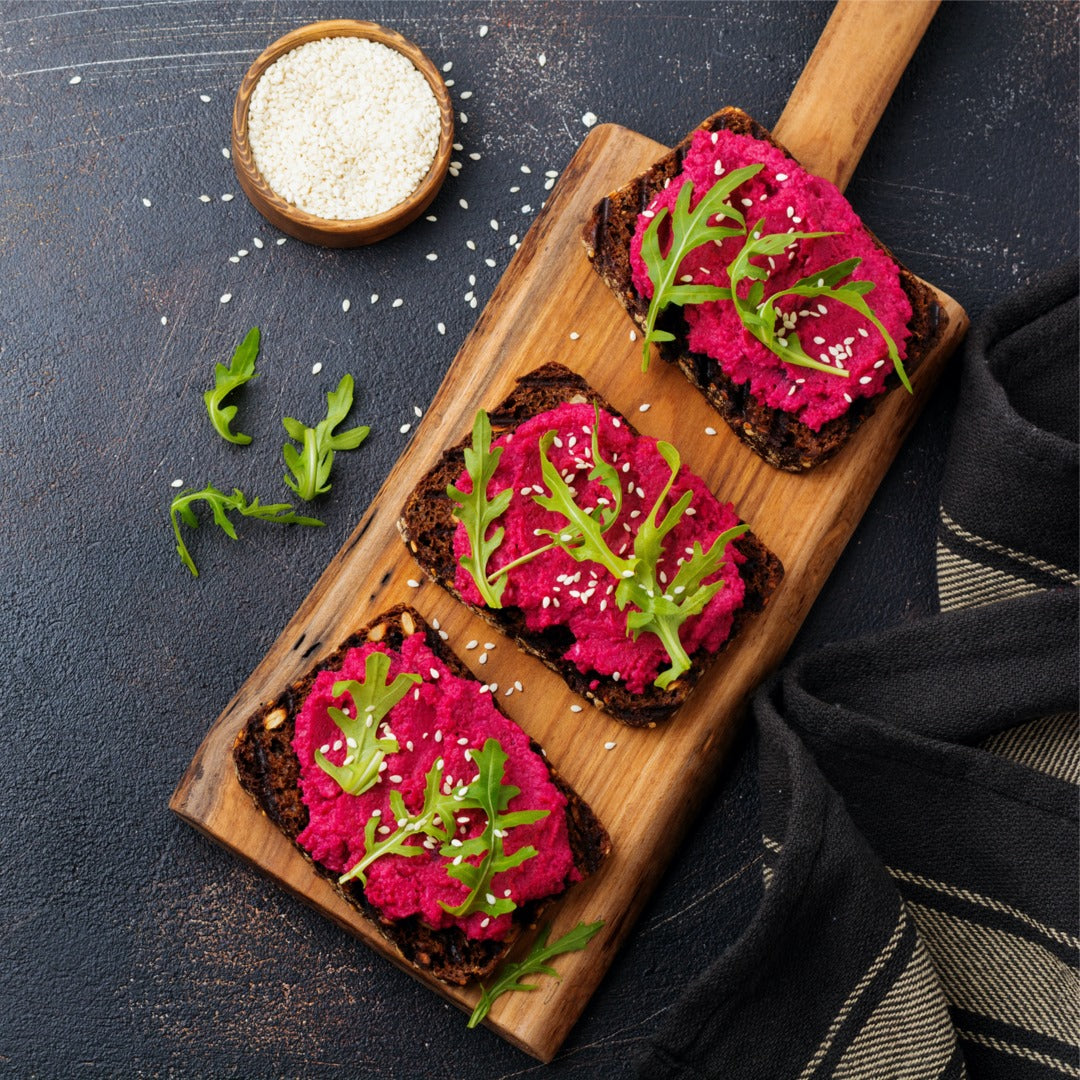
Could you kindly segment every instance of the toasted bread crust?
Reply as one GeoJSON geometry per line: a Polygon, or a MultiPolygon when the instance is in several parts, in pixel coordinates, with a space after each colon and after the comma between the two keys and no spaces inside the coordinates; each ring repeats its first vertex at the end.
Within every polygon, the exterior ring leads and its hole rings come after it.
{"type": "MultiPolygon", "coordinates": [[[[658,346],[661,358],[678,365],[689,381],[701,391],[736,435],[769,463],[785,471],[802,471],[825,461],[838,451],[872,412],[885,394],[902,384],[894,371],[886,380],[886,390],[873,398],[857,398],[847,412],[814,431],[792,414],[764,405],[751,395],[747,386],[733,383],[714,358],[686,349],[686,324],[680,308],[672,308],[662,316],[659,327],[674,334],[677,340],[658,346]]],[[[637,324],[644,329],[649,304],[633,287],[630,248],[638,217],[667,180],[678,175],[693,136],[693,131],[645,172],[599,202],[583,229],[582,236],[588,259],[637,324]]],[[[875,244],[899,267],[901,284],[912,305],[905,370],[911,375],[943,337],[949,316],[938,304],[933,292],[900,263],[888,248],[870,233],[875,244]]],[[[796,161],[771,133],[738,108],[724,108],[695,128],[708,131],[724,129],[765,141],[796,161]]]]}
{"type": "MultiPolygon", "coordinates": [[[[631,694],[625,686],[595,672],[582,674],[575,664],[562,658],[572,642],[569,631],[555,626],[541,633],[528,629],[520,607],[496,609],[468,604],[477,614],[559,674],[573,690],[630,727],[654,726],[667,718],[684,702],[714,656],[702,647],[691,658],[694,666],[665,691],[651,685],[642,694],[631,694]]],[[[458,599],[464,601],[455,585],[457,563],[452,549],[457,524],[446,488],[457,480],[464,467],[463,449],[472,442],[466,439],[446,452],[411,494],[397,523],[404,539],[426,573],[458,599]]],[[[488,414],[495,438],[535,415],[571,401],[593,402],[615,416],[621,415],[579,376],[559,364],[549,363],[519,379],[512,394],[488,414]]],[[[733,543],[747,560],[738,568],[747,588],[744,603],[736,613],[729,641],[734,638],[747,619],[762,609],[784,573],[779,559],[750,531],[733,543]]],[[[631,431],[637,432],[625,417],[619,417],[631,431]]]]}
{"type": "MultiPolygon", "coordinates": [[[[385,919],[366,899],[361,884],[355,879],[340,887],[335,874],[317,862],[295,841],[309,821],[299,788],[300,764],[292,747],[296,717],[320,670],[339,668],[347,651],[376,639],[396,650],[409,635],[423,632],[427,646],[459,677],[474,678],[469,670],[414,609],[399,604],[350,637],[332,654],[287,689],[275,701],[260,707],[243,725],[234,743],[233,756],[239,782],[269,819],[283,831],[320,875],[328,879],[345,899],[367,917],[408,962],[445,982],[460,985],[489,976],[523,930],[533,927],[554,896],[524,904],[513,912],[514,928],[506,941],[469,939],[460,928],[432,929],[415,916],[398,922],[385,919]]],[[[553,782],[567,799],[566,815],[569,841],[576,868],[583,878],[595,872],[611,849],[609,837],[593,811],[544,758],[553,782]]],[[[543,756],[540,746],[532,741],[532,749],[543,756]]]]}

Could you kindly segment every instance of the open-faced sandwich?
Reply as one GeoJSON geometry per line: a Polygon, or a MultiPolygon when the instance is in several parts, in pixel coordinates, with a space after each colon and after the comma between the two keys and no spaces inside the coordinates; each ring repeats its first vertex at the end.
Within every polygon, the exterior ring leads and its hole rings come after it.
{"type": "Polygon", "coordinates": [[[398,527],[426,573],[562,676],[570,687],[627,725],[652,726],[679,708],[708,665],[752,614],[760,610],[783,575],[781,563],[739,519],[732,506],[717,499],[701,479],[682,466],[675,447],[639,434],[579,376],[551,363],[520,379],[510,397],[490,413],[478,413],[471,438],[446,452],[408,499],[398,527]]]}
{"type": "Polygon", "coordinates": [[[595,871],[610,849],[609,837],[591,810],[548,763],[539,746],[502,712],[485,684],[479,682],[413,608],[398,606],[347,640],[334,654],[247,720],[235,741],[234,760],[240,783],[260,808],[353,906],[367,916],[409,964],[446,982],[460,985],[490,974],[523,930],[535,925],[542,910],[572,884],[595,871]]]}
{"type": "Polygon", "coordinates": [[[910,375],[941,338],[947,318],[930,289],[908,272],[864,226],[834,184],[806,172],[774,138],[740,109],[726,108],[712,116],[643,174],[599,202],[583,232],[587,256],[642,330],[645,366],[653,344],[701,390],[739,438],[776,467],[796,472],[823,462],[841,448],[885,393],[902,385],[910,392],[910,375]]]}

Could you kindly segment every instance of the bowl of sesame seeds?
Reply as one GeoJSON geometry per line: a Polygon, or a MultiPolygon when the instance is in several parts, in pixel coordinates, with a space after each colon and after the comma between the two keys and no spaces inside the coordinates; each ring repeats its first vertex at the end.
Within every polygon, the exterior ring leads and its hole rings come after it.
{"type": "Polygon", "coordinates": [[[350,20],[327,20],[300,27],[272,43],[249,68],[237,92],[232,121],[232,158],[240,186],[261,215],[287,234],[313,245],[354,248],[384,239],[414,221],[432,202],[447,174],[453,143],[453,103],[440,73],[419,47],[395,32],[373,23],[350,20]]]}

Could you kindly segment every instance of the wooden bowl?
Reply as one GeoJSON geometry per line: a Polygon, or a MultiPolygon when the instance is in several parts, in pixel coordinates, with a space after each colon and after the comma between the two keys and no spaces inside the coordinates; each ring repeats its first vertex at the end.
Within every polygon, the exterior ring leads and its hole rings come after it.
{"type": "Polygon", "coordinates": [[[242,80],[234,105],[231,140],[232,160],[241,188],[263,216],[282,231],[305,242],[328,247],[354,247],[373,243],[397,232],[417,218],[429,206],[444,181],[451,157],[454,129],[452,100],[439,71],[419,47],[395,32],[374,23],[351,20],[328,20],[305,25],[276,40],[257,58],[242,80]],[[327,37],[352,36],[379,42],[402,54],[422,73],[434,93],[440,109],[440,135],[436,155],[425,178],[407,199],[383,213],[357,219],[343,220],[323,218],[304,211],[291,204],[271,189],[257,168],[249,140],[248,109],[256,83],[268,67],[283,54],[303,44],[327,37]]]}

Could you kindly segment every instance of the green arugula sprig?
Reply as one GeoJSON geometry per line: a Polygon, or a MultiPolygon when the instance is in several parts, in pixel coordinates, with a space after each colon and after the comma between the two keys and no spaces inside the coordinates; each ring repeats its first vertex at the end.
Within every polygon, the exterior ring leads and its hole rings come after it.
{"type": "Polygon", "coordinates": [[[487,817],[483,834],[454,845],[447,841],[440,849],[440,855],[454,857],[446,873],[466,885],[471,891],[462,903],[453,907],[440,900],[440,904],[451,916],[460,917],[476,912],[497,916],[513,910],[517,906],[509,897],[495,897],[490,890],[492,878],[499,873],[517,866],[536,855],[538,850],[530,845],[521,847],[511,854],[504,853],[504,839],[511,828],[532,823],[549,816],[549,810],[523,810],[507,812],[508,803],[521,792],[516,786],[503,783],[506,753],[496,739],[488,738],[481,750],[472,752],[470,758],[479,770],[478,776],[469,785],[464,796],[465,801],[482,810],[487,817]],[[482,855],[480,863],[476,866],[466,860],[482,855]]]}
{"type": "MultiPolygon", "coordinates": [[[[618,582],[614,598],[621,611],[633,605],[627,616],[627,629],[636,637],[642,630],[655,634],[662,642],[672,665],[653,682],[663,690],[692,666],[679,638],[679,628],[690,617],[699,613],[724,585],[723,579],[704,586],[703,581],[721,568],[726,544],[746,532],[749,526],[741,525],[720,534],[706,552],[695,542],[694,553],[682,562],[674,580],[667,585],[659,583],[659,566],[664,541],[691,504],[692,492],[686,491],[658,524],[657,517],[681,466],[681,458],[673,446],[660,440],[656,447],[671,471],[668,481],[634,536],[633,555],[627,559],[615,554],[604,539],[600,523],[577,506],[566,482],[546,454],[556,432],[547,432],[540,442],[542,475],[551,494],[534,496],[535,503],[566,518],[574,528],[573,535],[557,530],[544,532],[555,540],[577,561],[593,561],[605,567],[618,582]],[[572,535],[573,542],[560,542],[563,535],[572,535]]],[[[617,483],[619,475],[612,470],[617,483]]]]}
{"type": "Polygon", "coordinates": [[[679,269],[686,256],[703,244],[746,233],[744,214],[724,202],[738,186],[758,173],[765,165],[753,164],[736,170],[719,179],[703,196],[694,209],[689,209],[694,184],[689,180],[680,188],[671,215],[671,244],[666,255],[661,253],[659,236],[660,224],[669,216],[667,208],[660,209],[651,220],[642,237],[641,254],[653,285],[653,292],[647,313],[642,356],[642,372],[647,371],[650,357],[649,344],[674,340],[673,333],[655,328],[658,318],[669,305],[695,304],[730,296],[730,291],[718,286],[677,283],[679,269]],[[718,216],[738,222],[737,228],[709,222],[718,216]]]}
{"type": "Polygon", "coordinates": [[[238,538],[234,525],[227,515],[234,512],[244,516],[277,523],[322,526],[323,522],[314,518],[298,515],[290,504],[261,504],[258,498],[248,501],[239,489],[235,488],[230,496],[211,485],[199,491],[182,491],[174,497],[170,505],[170,517],[176,540],[176,549],[182,561],[194,576],[198,577],[198,571],[182,538],[180,530],[180,522],[197,529],[199,521],[191,505],[197,501],[204,501],[211,507],[214,522],[234,541],[238,538]]]}
{"type": "Polygon", "coordinates": [[[380,814],[374,814],[367,820],[364,832],[365,851],[360,860],[339,878],[341,885],[357,877],[366,886],[366,870],[379,858],[390,853],[412,858],[426,851],[422,844],[409,843],[413,838],[423,835],[442,843],[448,843],[454,836],[457,828],[455,814],[474,807],[462,786],[449,795],[443,792],[443,761],[439,758],[427,773],[423,804],[419,813],[413,816],[407,811],[401,791],[394,789],[389,794],[389,804],[396,826],[383,840],[376,840],[376,830],[383,822],[380,814]]]}
{"type": "Polygon", "coordinates": [[[359,426],[336,434],[334,429],[343,422],[352,407],[354,382],[351,375],[346,374],[341,379],[336,390],[327,393],[327,416],[312,429],[291,417],[283,418],[283,425],[291,438],[301,445],[299,450],[291,443],[286,443],[283,448],[284,460],[293,477],[285,476],[284,481],[302,500],[309,501],[330,490],[329,475],[336,451],[356,449],[370,433],[369,426],[359,426]]]}
{"type": "Polygon", "coordinates": [[[470,1029],[476,1027],[488,1014],[495,1001],[503,994],[510,991],[534,991],[538,986],[519,982],[522,977],[537,974],[545,974],[561,980],[559,973],[549,965],[548,961],[562,954],[584,950],[594,935],[604,926],[604,920],[591,923],[580,923],[562,936],[549,944],[550,924],[543,929],[533,943],[527,956],[521,961],[504,965],[497,979],[490,986],[481,988],[481,995],[467,1024],[470,1029]]]}
{"type": "Polygon", "coordinates": [[[794,242],[836,235],[832,232],[794,232],[759,235],[765,219],[761,219],[752,229],[742,249],[728,268],[730,287],[724,298],[733,300],[742,324],[754,337],[783,361],[841,377],[850,377],[847,370],[814,359],[805,352],[796,331],[776,331],[779,315],[775,304],[784,297],[793,296],[810,299],[824,297],[852,308],[873,324],[884,339],[890,359],[904,386],[912,393],[912,387],[899,357],[897,345],[863,298],[876,287],[872,281],[854,280],[839,284],[861,264],[861,258],[852,258],[806,275],[788,288],[776,291],[766,301],[763,297],[767,270],[750,262],[751,257],[779,255],[794,242]],[[754,282],[745,297],[738,297],[739,286],[746,279],[754,282]]]}
{"type": "Polygon", "coordinates": [[[508,488],[489,500],[487,487],[496,470],[502,454],[502,447],[491,449],[492,431],[487,413],[480,409],[475,416],[472,434],[472,446],[464,449],[466,471],[472,483],[471,492],[466,493],[452,484],[447,487],[447,495],[457,505],[453,515],[465,525],[470,547],[469,555],[460,557],[459,563],[472,577],[486,605],[494,609],[501,608],[501,598],[506,582],[505,576],[489,582],[486,567],[491,556],[501,543],[504,533],[501,525],[488,537],[488,528],[507,509],[513,493],[508,488]]]}
{"type": "Polygon", "coordinates": [[[237,412],[236,405],[223,406],[222,401],[231,392],[256,377],[255,364],[259,352],[260,336],[259,327],[254,327],[248,333],[232,355],[228,369],[221,362],[215,365],[215,387],[204,392],[204,400],[211,423],[223,439],[238,445],[246,445],[252,442],[251,436],[231,430],[230,425],[237,412]]]}
{"type": "Polygon", "coordinates": [[[397,739],[377,737],[378,726],[390,711],[422,677],[418,674],[400,673],[391,684],[387,680],[390,668],[390,658],[382,652],[373,652],[366,657],[364,681],[342,680],[335,683],[332,689],[334,697],[347,693],[353,701],[353,715],[349,715],[339,708],[330,707],[327,714],[341,732],[348,750],[341,765],[332,764],[320,748],[315,751],[315,762],[348,794],[359,795],[371,788],[378,780],[380,767],[386,754],[399,752],[397,739]]]}

